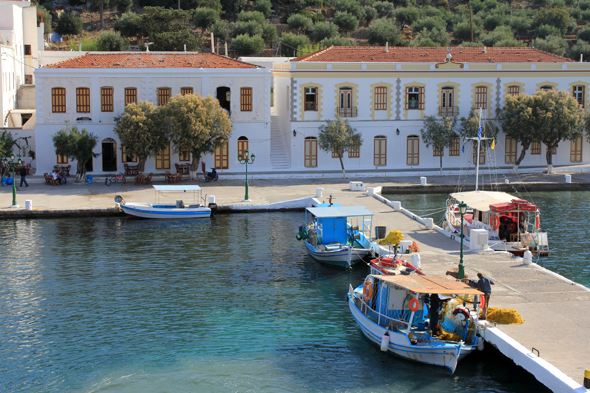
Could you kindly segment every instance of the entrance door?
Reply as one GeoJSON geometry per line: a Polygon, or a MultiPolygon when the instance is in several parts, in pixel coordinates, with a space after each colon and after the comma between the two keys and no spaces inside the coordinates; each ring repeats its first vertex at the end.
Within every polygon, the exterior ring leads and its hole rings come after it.
{"type": "Polygon", "coordinates": [[[231,96],[231,92],[229,87],[222,86],[217,88],[217,98],[220,104],[220,107],[228,111],[228,114],[231,114],[231,105],[230,100],[231,96]]]}
{"type": "Polygon", "coordinates": [[[339,113],[341,117],[353,117],[352,96],[352,88],[348,87],[340,88],[340,98],[339,113]]]}
{"type": "Polygon", "coordinates": [[[305,154],[304,167],[317,167],[317,139],[314,137],[306,137],[305,140],[305,147],[304,145],[305,154]]]}
{"type": "Polygon", "coordinates": [[[454,109],[454,87],[442,87],[442,105],[440,109],[440,115],[444,117],[450,117],[455,116],[454,109]]]}
{"type": "Polygon", "coordinates": [[[103,172],[112,172],[117,170],[116,147],[116,143],[114,140],[106,139],[102,142],[102,168],[103,172]]]}

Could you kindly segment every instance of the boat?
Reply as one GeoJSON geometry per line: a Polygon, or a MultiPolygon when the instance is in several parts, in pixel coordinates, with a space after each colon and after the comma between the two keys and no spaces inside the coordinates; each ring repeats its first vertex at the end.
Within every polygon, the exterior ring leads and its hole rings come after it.
{"type": "Polygon", "coordinates": [[[419,269],[406,260],[399,258],[397,252],[392,256],[379,256],[379,258],[372,259],[369,264],[371,274],[392,275],[400,275],[398,274],[406,275],[414,273],[421,275],[426,275],[419,269]]]}
{"type": "Polygon", "coordinates": [[[496,251],[507,251],[515,255],[522,257],[525,251],[529,250],[540,255],[546,255],[550,253],[546,232],[540,232],[540,212],[537,206],[525,200],[516,198],[508,193],[492,191],[472,191],[466,192],[452,193],[447,201],[443,227],[452,234],[461,234],[461,218],[459,210],[459,203],[463,201],[468,207],[463,222],[463,238],[469,241],[470,229],[484,229],[488,231],[488,240],[490,248],[496,251]]]}
{"type": "Polygon", "coordinates": [[[309,253],[314,259],[327,264],[349,268],[374,251],[374,246],[370,239],[372,228],[372,219],[373,215],[365,206],[332,206],[312,207],[307,208],[304,225],[300,227],[296,238],[303,241],[309,253]]]}
{"type": "Polygon", "coordinates": [[[465,308],[462,303],[478,296],[483,299],[483,293],[448,276],[400,275],[369,275],[361,286],[354,288],[350,286],[348,296],[350,310],[364,335],[372,342],[380,347],[382,351],[389,352],[407,359],[427,364],[444,367],[454,373],[459,361],[477,349],[483,350],[483,339],[478,336],[478,318],[480,305],[478,301],[473,301],[474,306],[472,310],[465,308]],[[448,300],[448,310],[442,315],[442,322],[438,317],[438,312],[429,314],[425,301],[434,296],[453,299],[448,300]],[[446,333],[439,336],[432,336],[427,325],[441,323],[446,333]],[[430,314],[437,320],[429,321],[430,314]]]}
{"type": "Polygon", "coordinates": [[[136,218],[176,219],[183,219],[206,218],[210,217],[212,210],[216,208],[216,204],[210,204],[206,207],[203,203],[201,186],[196,185],[153,185],[156,193],[156,203],[146,203],[126,202],[119,196],[115,197],[115,202],[120,203],[120,207],[129,217],[136,218]],[[185,193],[188,192],[193,192],[193,203],[187,203],[182,199],[178,199],[173,203],[159,202],[165,192],[185,193]]]}

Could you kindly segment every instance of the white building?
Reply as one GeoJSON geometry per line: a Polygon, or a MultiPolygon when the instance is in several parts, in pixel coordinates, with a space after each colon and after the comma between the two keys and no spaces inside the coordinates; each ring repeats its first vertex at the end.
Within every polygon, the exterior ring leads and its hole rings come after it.
{"type": "MultiPolygon", "coordinates": [[[[588,86],[590,82],[590,63],[577,63],[565,58],[531,48],[452,48],[450,55],[446,48],[379,47],[331,47],[324,50],[294,59],[289,63],[275,64],[273,69],[275,111],[286,146],[290,146],[288,153],[291,171],[323,171],[340,169],[339,160],[330,153],[318,150],[318,129],[328,119],[335,120],[337,115],[348,119],[353,127],[363,134],[363,144],[358,152],[348,152],[344,164],[347,171],[363,172],[374,170],[415,172],[439,169],[440,152],[424,147],[420,134],[424,117],[430,115],[467,117],[471,108],[483,108],[483,118],[493,118],[496,108],[503,106],[507,94],[514,95],[523,93],[531,95],[544,88],[570,91],[584,108],[588,107],[588,86]]],[[[590,149],[584,137],[576,141],[561,141],[553,160],[554,165],[590,164],[590,149]]],[[[467,146],[468,158],[462,151],[464,142],[457,137],[454,146],[442,152],[444,168],[463,169],[473,158],[471,145],[467,146]]],[[[495,158],[497,165],[508,167],[514,162],[521,147],[501,133],[496,142],[495,158]]],[[[537,143],[532,146],[521,166],[545,166],[545,148],[537,143]]],[[[487,165],[486,154],[481,154],[480,164],[487,165]]]]}
{"type": "MultiPolygon", "coordinates": [[[[219,170],[243,171],[243,166],[238,161],[238,154],[247,149],[256,154],[256,166],[260,168],[270,167],[270,105],[271,71],[254,65],[212,54],[200,54],[192,52],[149,53],[99,52],[91,53],[40,68],[35,71],[37,116],[36,132],[37,154],[37,173],[49,172],[54,165],[68,163],[68,158],[56,156],[51,135],[66,127],[66,123],[88,130],[99,137],[99,142],[93,153],[99,154],[87,167],[90,172],[96,174],[123,171],[123,163],[133,162],[133,158],[125,155],[119,140],[113,131],[115,124],[114,117],[120,115],[127,104],[146,100],[158,105],[165,105],[171,96],[194,93],[218,99],[221,106],[230,112],[233,128],[229,142],[217,149],[214,155],[201,158],[210,167],[214,166],[219,170]]],[[[175,152],[174,146],[170,146],[153,159],[147,161],[145,171],[156,173],[174,169],[174,164],[192,161],[189,153],[175,152]]],[[[74,169],[76,163],[69,162],[74,169]]]]}

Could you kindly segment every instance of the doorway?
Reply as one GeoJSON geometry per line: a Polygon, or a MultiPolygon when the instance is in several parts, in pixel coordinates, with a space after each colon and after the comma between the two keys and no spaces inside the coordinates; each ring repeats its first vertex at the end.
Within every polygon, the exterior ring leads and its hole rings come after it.
{"type": "Polygon", "coordinates": [[[117,152],[116,145],[116,141],[110,138],[108,138],[102,141],[102,172],[112,172],[117,170],[117,162],[116,155],[117,157],[116,150],[117,152]]]}
{"type": "Polygon", "coordinates": [[[231,95],[231,91],[229,87],[222,86],[217,88],[217,100],[219,101],[220,107],[228,111],[228,114],[231,114],[231,101],[230,103],[231,95]]]}

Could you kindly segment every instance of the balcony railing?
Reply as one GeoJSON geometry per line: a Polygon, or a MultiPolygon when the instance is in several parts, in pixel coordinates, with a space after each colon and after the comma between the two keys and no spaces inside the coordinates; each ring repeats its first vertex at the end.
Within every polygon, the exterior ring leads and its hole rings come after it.
{"type": "Polygon", "coordinates": [[[358,117],[358,111],[356,106],[350,108],[346,108],[336,107],[336,113],[341,117],[358,117]]]}
{"type": "Polygon", "coordinates": [[[458,107],[454,106],[450,106],[444,107],[440,106],[438,111],[438,115],[442,117],[453,117],[458,115],[458,107]]]}

